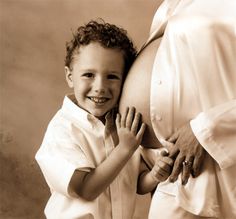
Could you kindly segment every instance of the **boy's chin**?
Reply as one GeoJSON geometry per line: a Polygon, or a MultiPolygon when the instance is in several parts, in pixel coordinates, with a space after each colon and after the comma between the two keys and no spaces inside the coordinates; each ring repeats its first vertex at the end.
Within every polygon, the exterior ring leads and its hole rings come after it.
{"type": "Polygon", "coordinates": [[[111,109],[107,109],[105,110],[100,110],[89,112],[92,114],[96,117],[99,118],[105,117],[106,115],[111,109]]]}
{"type": "Polygon", "coordinates": [[[93,115],[94,116],[100,120],[103,120],[101,119],[105,118],[106,112],[104,113],[92,113],[93,115]]]}
{"type": "Polygon", "coordinates": [[[95,116],[96,118],[104,123],[105,123],[106,119],[105,120],[105,115],[101,115],[103,116],[95,116]]]}

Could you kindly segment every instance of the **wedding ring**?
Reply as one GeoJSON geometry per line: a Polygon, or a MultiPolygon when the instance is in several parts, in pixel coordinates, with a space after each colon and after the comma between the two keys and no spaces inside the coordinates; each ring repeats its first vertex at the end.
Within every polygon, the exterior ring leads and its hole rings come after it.
{"type": "Polygon", "coordinates": [[[185,166],[188,167],[186,166],[191,167],[192,166],[192,162],[190,161],[183,161],[182,165],[183,163],[183,166],[185,166]]]}

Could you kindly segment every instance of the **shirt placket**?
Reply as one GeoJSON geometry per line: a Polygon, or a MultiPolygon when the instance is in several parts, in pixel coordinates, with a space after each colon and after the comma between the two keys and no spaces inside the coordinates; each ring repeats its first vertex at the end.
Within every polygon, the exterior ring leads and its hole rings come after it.
{"type": "MultiPolygon", "coordinates": [[[[112,213],[112,219],[122,219],[122,205],[121,196],[119,179],[119,175],[118,175],[109,186],[110,190],[111,201],[112,213]]],[[[110,152],[111,153],[115,146],[111,133],[114,128],[114,123],[111,117],[109,116],[107,119],[104,136],[104,140],[106,151],[106,156],[109,156],[110,152]]]]}

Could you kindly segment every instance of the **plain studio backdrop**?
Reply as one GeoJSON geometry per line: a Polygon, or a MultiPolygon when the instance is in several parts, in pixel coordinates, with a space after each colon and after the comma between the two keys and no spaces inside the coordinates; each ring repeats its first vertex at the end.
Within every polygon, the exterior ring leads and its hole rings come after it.
{"type": "MultiPolygon", "coordinates": [[[[86,23],[90,20],[101,17],[107,22],[113,23],[126,29],[138,49],[140,48],[147,38],[153,16],[161,0],[35,0],[0,0],[0,219],[38,219],[45,218],[43,210],[50,194],[49,190],[37,164],[34,159],[35,154],[41,143],[48,123],[56,111],[60,108],[65,94],[69,92],[64,76],[65,42],[71,39],[72,33],[78,26],[86,23]]],[[[140,198],[136,214],[139,218],[144,219],[147,212],[148,201],[140,198]]]]}

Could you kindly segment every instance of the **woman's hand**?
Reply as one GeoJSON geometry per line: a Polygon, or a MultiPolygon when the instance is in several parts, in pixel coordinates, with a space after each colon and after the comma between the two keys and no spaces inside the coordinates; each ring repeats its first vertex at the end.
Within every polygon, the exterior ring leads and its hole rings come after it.
{"type": "Polygon", "coordinates": [[[178,177],[178,176],[182,171],[182,184],[185,185],[188,181],[190,174],[194,177],[196,177],[200,174],[202,165],[203,165],[205,155],[206,151],[204,149],[200,144],[193,133],[191,127],[189,123],[187,123],[169,138],[168,141],[173,143],[175,145],[171,147],[170,146],[169,151],[170,157],[177,154],[177,156],[175,160],[173,169],[169,179],[172,182],[176,181],[178,177]]]}

